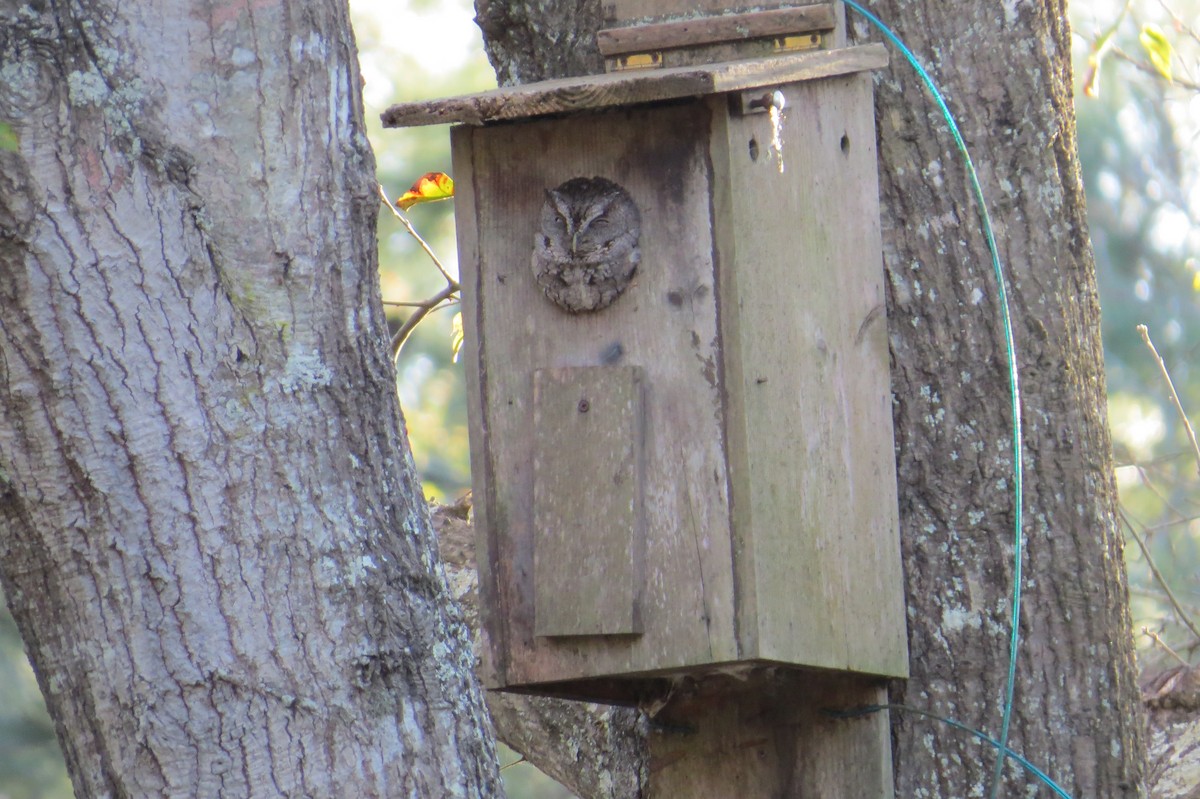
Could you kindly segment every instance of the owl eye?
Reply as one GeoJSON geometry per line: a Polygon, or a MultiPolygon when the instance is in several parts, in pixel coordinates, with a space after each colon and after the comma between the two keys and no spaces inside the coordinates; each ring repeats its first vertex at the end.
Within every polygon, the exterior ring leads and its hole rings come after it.
{"type": "Polygon", "coordinates": [[[609,227],[611,223],[607,218],[602,217],[595,220],[591,223],[592,228],[603,229],[609,227]]]}

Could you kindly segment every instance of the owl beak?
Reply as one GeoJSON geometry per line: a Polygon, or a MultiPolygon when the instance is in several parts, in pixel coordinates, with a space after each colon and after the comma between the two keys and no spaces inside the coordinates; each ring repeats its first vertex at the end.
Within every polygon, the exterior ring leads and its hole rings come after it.
{"type": "Polygon", "coordinates": [[[573,257],[575,255],[577,248],[577,244],[578,232],[572,234],[571,240],[570,253],[573,257]]]}

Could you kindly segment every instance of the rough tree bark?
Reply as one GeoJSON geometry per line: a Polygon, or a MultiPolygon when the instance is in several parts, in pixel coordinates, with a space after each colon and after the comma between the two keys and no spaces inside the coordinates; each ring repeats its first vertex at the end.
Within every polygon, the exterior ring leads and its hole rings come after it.
{"type": "MultiPolygon", "coordinates": [[[[869,4],[924,60],[952,103],[989,197],[1009,284],[1024,394],[1027,546],[1022,637],[1011,746],[1034,761],[1076,796],[1118,797],[1143,795],[1143,720],[1135,682],[1121,541],[1118,533],[1094,272],[1076,154],[1068,24],[1064,1],[1018,4],[955,0],[881,0],[869,4]]],[[[912,677],[893,686],[893,698],[998,735],[1007,660],[1012,569],[1011,422],[995,285],[964,171],[944,124],[909,67],[898,57],[877,78],[877,110],[898,464],[912,677]]],[[[600,61],[589,28],[565,30],[560,25],[589,25],[600,16],[599,2],[477,0],[478,18],[501,83],[596,72],[600,61]]],[[[993,753],[958,731],[901,712],[893,715],[896,796],[975,796],[989,780],[993,753]]],[[[1014,795],[1032,779],[1009,764],[1005,786],[1014,795]]],[[[849,10],[857,39],[878,38],[849,10]]]]}
{"type": "Polygon", "coordinates": [[[0,150],[0,578],[43,689],[79,796],[490,796],[499,791],[494,752],[461,621],[455,617],[403,433],[376,274],[374,163],[363,125],[359,73],[345,0],[292,3],[2,2],[0,33],[0,119],[19,139],[15,150],[0,150]]]}
{"type": "MultiPolygon", "coordinates": [[[[929,5],[891,0],[873,7],[887,19],[895,20],[953,99],[997,223],[999,244],[1009,275],[1023,394],[1026,486],[1024,608],[1012,747],[1036,759],[1075,796],[1132,797],[1143,792],[1144,721],[1137,691],[1106,406],[1097,291],[1076,149],[1069,29],[1065,1],[1004,7],[981,2],[929,5]]],[[[895,690],[896,697],[996,733],[1007,652],[1007,606],[1012,574],[1010,476],[1001,340],[984,245],[959,161],[917,82],[901,63],[877,86],[885,249],[891,284],[889,303],[905,561],[908,584],[912,680],[895,690]]],[[[935,783],[944,795],[984,779],[977,746],[963,736],[900,714],[896,728],[897,790],[904,796],[935,783]]],[[[1030,780],[1009,765],[1009,785],[1030,780]]]]}
{"type": "Polygon", "coordinates": [[[1154,799],[1200,799],[1200,669],[1178,666],[1143,681],[1143,694],[1149,717],[1147,779],[1149,794],[1154,799]]]}

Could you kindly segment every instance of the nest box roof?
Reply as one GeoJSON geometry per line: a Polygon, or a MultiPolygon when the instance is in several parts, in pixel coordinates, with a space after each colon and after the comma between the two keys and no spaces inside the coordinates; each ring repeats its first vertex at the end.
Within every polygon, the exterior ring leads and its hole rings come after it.
{"type": "Polygon", "coordinates": [[[816,50],[784,55],[711,64],[654,69],[631,70],[505,87],[482,93],[393,105],[382,114],[383,127],[407,127],[446,123],[480,125],[487,123],[732,92],[835,76],[885,67],[889,61],[886,48],[880,43],[829,50],[816,50]]]}

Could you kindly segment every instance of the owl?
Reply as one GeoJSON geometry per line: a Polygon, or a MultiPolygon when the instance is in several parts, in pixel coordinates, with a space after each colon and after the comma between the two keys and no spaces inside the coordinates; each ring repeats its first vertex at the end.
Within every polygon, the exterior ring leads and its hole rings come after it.
{"type": "Polygon", "coordinates": [[[547,192],[540,219],[540,230],[535,236],[532,265],[536,281],[548,299],[568,312],[577,313],[599,310],[611,304],[628,286],[639,263],[640,212],[627,191],[619,185],[602,177],[576,177],[547,192]]]}

